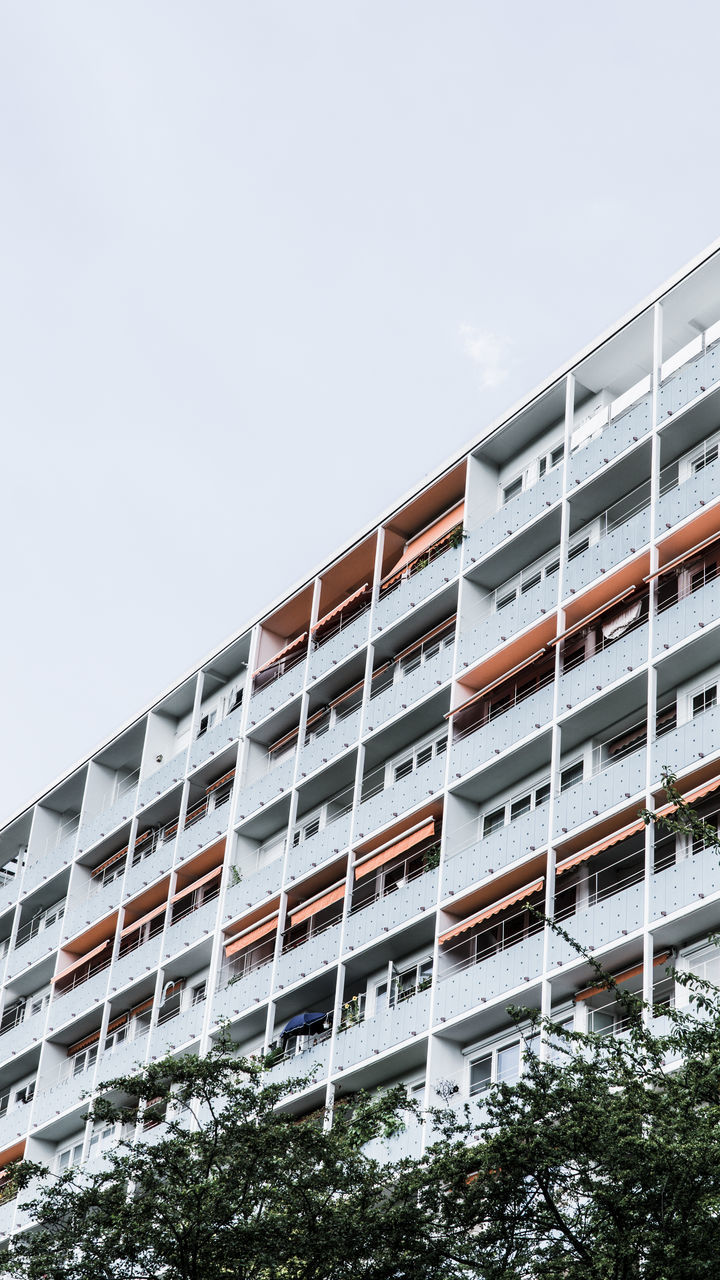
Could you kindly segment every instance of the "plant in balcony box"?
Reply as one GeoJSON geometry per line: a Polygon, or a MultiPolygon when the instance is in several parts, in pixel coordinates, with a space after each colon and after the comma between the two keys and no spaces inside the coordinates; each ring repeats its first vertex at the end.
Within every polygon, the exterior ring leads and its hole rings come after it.
{"type": "Polygon", "coordinates": [[[440,844],[435,844],[426,850],[424,854],[424,867],[425,871],[436,870],[440,863],[440,844]]]}
{"type": "Polygon", "coordinates": [[[461,545],[466,535],[462,526],[461,525],[451,531],[449,535],[449,543],[452,548],[455,549],[461,545]]]}

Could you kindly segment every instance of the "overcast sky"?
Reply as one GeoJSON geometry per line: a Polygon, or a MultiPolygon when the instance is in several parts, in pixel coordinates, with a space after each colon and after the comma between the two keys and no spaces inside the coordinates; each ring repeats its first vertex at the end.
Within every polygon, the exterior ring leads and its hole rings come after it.
{"type": "Polygon", "coordinates": [[[2,423],[2,815],[19,807],[458,447],[719,235],[717,5],[657,3],[498,3],[464,0],[0,0],[0,419],[2,423]]]}

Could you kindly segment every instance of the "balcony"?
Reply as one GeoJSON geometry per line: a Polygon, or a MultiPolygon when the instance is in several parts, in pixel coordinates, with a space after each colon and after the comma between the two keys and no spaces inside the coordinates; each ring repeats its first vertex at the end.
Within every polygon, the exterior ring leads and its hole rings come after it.
{"type": "Polygon", "coordinates": [[[341,924],[337,923],[327,927],[304,942],[283,953],[278,959],[274,986],[282,988],[308,976],[319,968],[334,965],[339,955],[341,924]]]}
{"type": "Polygon", "coordinates": [[[403,579],[377,602],[375,610],[374,623],[376,630],[384,630],[405,614],[409,609],[413,608],[456,577],[459,571],[461,548],[450,546],[422,569],[403,579]]]}
{"type": "Polygon", "coordinates": [[[650,510],[645,508],[589,546],[587,550],[576,556],[567,564],[565,579],[565,594],[571,595],[583,589],[599,576],[607,572],[648,543],[650,534],[650,510]]]}
{"type": "Polygon", "coordinates": [[[188,749],[183,749],[169,760],[157,767],[154,772],[140,782],[137,795],[137,807],[139,811],[185,777],[188,749]]]}
{"type": "Polygon", "coordinates": [[[238,872],[242,878],[238,883],[233,883],[231,879],[226,895],[224,905],[225,920],[229,920],[239,915],[250,906],[258,904],[280,891],[282,877],[283,857],[281,856],[271,863],[251,872],[238,872]]]}
{"type": "Polygon", "coordinates": [[[434,909],[437,899],[439,870],[435,868],[418,876],[404,885],[378,898],[370,904],[351,913],[347,919],[344,945],[346,950],[354,949],[390,930],[411,920],[419,913],[434,909]]]}
{"type": "Polygon", "coordinates": [[[500,829],[485,836],[478,835],[479,819],[474,820],[448,837],[445,863],[443,867],[442,898],[457,893],[545,845],[548,837],[549,807],[545,804],[512,821],[500,829]]]}
{"type": "Polygon", "coordinates": [[[648,390],[636,403],[619,415],[608,419],[608,409],[601,409],[596,416],[600,433],[573,451],[568,464],[568,489],[570,490],[646,436],[650,430],[652,419],[652,393],[648,390]]]}
{"type": "Polygon", "coordinates": [[[39,1081],[33,1108],[33,1126],[42,1126],[70,1109],[80,1106],[93,1088],[94,1076],[94,1067],[76,1076],[72,1074],[71,1062],[69,1062],[53,1077],[39,1081]]]}
{"type": "Polygon", "coordinates": [[[720,616],[720,578],[708,583],[660,612],[657,617],[655,636],[654,653],[658,654],[701,629],[715,622],[720,616]]]}
{"type": "Polygon", "coordinates": [[[24,1020],[18,1022],[0,1036],[0,1062],[15,1056],[39,1041],[42,1037],[44,1032],[47,1014],[47,1010],[43,1010],[33,1016],[26,1016],[24,1020]]]}
{"type": "Polygon", "coordinates": [[[56,951],[63,933],[63,922],[61,917],[54,922],[49,928],[40,927],[38,932],[30,937],[30,925],[26,926],[19,931],[15,947],[10,953],[8,961],[7,976],[15,975],[46,956],[56,951]]]}
{"type": "Polygon", "coordinates": [[[220,721],[194,740],[190,747],[188,768],[191,772],[209,759],[222,751],[230,744],[238,740],[240,732],[242,713],[242,704],[231,711],[220,721]]]}
{"type": "Polygon", "coordinates": [[[216,992],[213,1003],[212,1013],[214,1023],[240,1015],[243,1011],[260,1003],[268,997],[270,990],[270,981],[272,970],[272,963],[267,963],[236,979],[228,982],[216,992]]]}
{"type": "MultiPolygon", "coordinates": [[[[644,887],[642,883],[637,883],[580,910],[562,920],[562,928],[582,946],[594,951],[641,928],[643,923],[643,901],[644,887]]],[[[564,939],[554,936],[551,940],[551,965],[565,964],[578,958],[577,953],[564,939]]]]}
{"type": "Polygon", "coordinates": [[[288,857],[288,866],[287,879],[292,880],[306,873],[348,847],[352,816],[348,811],[327,824],[313,836],[300,842],[297,846],[291,847],[288,857]]]}
{"type": "Polygon", "coordinates": [[[699,395],[708,390],[720,380],[720,343],[714,343],[705,351],[693,356],[662,382],[659,391],[659,404],[658,413],[660,421],[678,412],[699,395]]]}
{"type": "Polygon", "coordinates": [[[534,734],[552,718],[553,704],[553,685],[548,684],[495,717],[486,724],[454,742],[451,749],[450,777],[460,777],[527,737],[534,734]]]}
{"type": "Polygon", "coordinates": [[[199,1040],[202,1032],[206,1005],[201,1002],[156,1025],[152,1032],[150,1044],[150,1057],[154,1059],[176,1050],[190,1042],[199,1040]]]}
{"type": "Polygon", "coordinates": [[[107,1051],[103,1052],[98,1061],[97,1080],[98,1086],[110,1079],[131,1073],[137,1068],[141,1068],[145,1062],[148,1045],[148,1032],[145,1028],[142,1035],[138,1035],[132,1040],[127,1040],[107,1051]]]}
{"type": "Polygon", "coordinates": [[[253,692],[250,707],[250,723],[254,725],[260,722],[263,718],[283,705],[301,691],[305,684],[306,662],[305,657],[270,683],[253,692]]]}
{"type": "Polygon", "coordinates": [[[87,1010],[104,1001],[108,987],[109,965],[91,978],[54,997],[51,1003],[48,1021],[48,1031],[53,1030],[69,1021],[74,1020],[87,1010]]]}
{"type": "Polygon", "coordinates": [[[424,1033],[429,1025],[431,990],[428,989],[399,1000],[396,1005],[373,1017],[369,1017],[338,1032],[336,1038],[336,1067],[345,1071],[368,1058],[424,1033]]]}
{"type": "Polygon", "coordinates": [[[213,844],[226,834],[230,815],[230,805],[227,801],[219,807],[213,807],[208,811],[200,807],[192,814],[188,814],[185,825],[179,837],[180,841],[177,861],[182,861],[201,849],[213,844]]]}
{"type": "Polygon", "coordinates": [[[710,756],[720,749],[720,706],[715,706],[699,714],[689,721],[664,734],[653,743],[652,752],[652,780],[659,781],[664,767],[675,773],[681,772],[704,756],[710,756]]]}
{"type": "Polygon", "coordinates": [[[214,932],[217,919],[219,899],[216,897],[193,910],[188,912],[166,929],[164,947],[166,959],[183,949],[188,947],[214,932]]]}
{"type": "Polygon", "coordinates": [[[575,707],[586,699],[607,688],[616,681],[622,679],[625,675],[638,669],[647,660],[648,640],[646,621],[577,665],[572,667],[561,675],[558,696],[560,713],[575,707]]]}
{"type": "Polygon", "coordinates": [[[115,991],[142,977],[156,969],[159,961],[160,945],[160,933],[143,944],[134,948],[116,959],[113,964],[111,979],[111,991],[115,991]]]}
{"type": "Polygon", "coordinates": [[[367,712],[368,730],[376,729],[391,717],[407,709],[448,681],[452,675],[453,659],[453,648],[444,648],[436,655],[425,662],[403,678],[395,681],[375,697],[371,697],[367,712]]]}
{"type": "Polygon", "coordinates": [[[333,666],[337,665],[356,652],[366,644],[368,637],[370,612],[368,607],[360,615],[351,619],[344,627],[322,643],[311,650],[309,658],[308,679],[314,681],[333,666]]]}
{"type": "Polygon", "coordinates": [[[294,777],[295,759],[294,753],[289,759],[285,759],[265,772],[262,776],[243,784],[239,792],[238,801],[239,819],[243,819],[257,810],[271,802],[280,795],[291,789],[294,777]]]}
{"type": "MultiPolygon", "coordinates": [[[[328,1075],[331,1042],[329,1037],[315,1044],[311,1044],[299,1053],[292,1052],[270,1069],[264,1082],[270,1085],[282,1084],[291,1078],[313,1076],[302,1089],[313,1087],[328,1075]]],[[[300,1092],[300,1088],[293,1091],[300,1092]]]]}
{"type": "Polygon", "coordinates": [[[483,614],[478,607],[463,623],[458,640],[459,652],[459,666],[467,667],[483,658],[489,652],[510,640],[513,636],[534,623],[553,610],[557,602],[557,574],[546,578],[526,591],[522,591],[512,603],[489,614],[483,614]]]}
{"type": "Polygon", "coordinates": [[[135,811],[135,803],[139,792],[136,780],[111,806],[99,814],[90,817],[81,822],[78,839],[78,852],[83,853],[95,843],[111,833],[132,817],[135,811]]]}
{"type": "Polygon", "coordinates": [[[103,885],[99,879],[90,883],[79,899],[68,901],[64,917],[64,927],[65,937],[71,938],[94,922],[99,920],[112,911],[117,903],[120,891],[121,877],[111,882],[103,885]]]}
{"type": "Polygon", "coordinates": [[[0,1150],[10,1146],[26,1135],[30,1120],[31,1108],[29,1104],[13,1105],[0,1119],[0,1150]]]}
{"type": "Polygon", "coordinates": [[[144,887],[153,882],[170,869],[173,864],[177,837],[176,833],[163,839],[163,832],[154,834],[152,843],[147,846],[152,850],[127,869],[124,884],[125,899],[133,897],[144,887]]]}
{"type": "Polygon", "coordinates": [[[361,839],[419,805],[443,789],[445,780],[446,764],[445,752],[415,768],[413,772],[380,790],[363,801],[357,811],[357,838],[361,839]]]}
{"type": "Polygon", "coordinates": [[[604,768],[593,776],[570,788],[558,796],[554,803],[554,832],[566,833],[607,811],[615,808],[634,796],[638,796],[638,807],[642,802],[642,795],[645,789],[647,754],[645,747],[604,768]]]}
{"type": "Polygon", "coordinates": [[[49,880],[72,861],[75,854],[77,839],[77,831],[69,834],[50,850],[43,852],[37,860],[32,860],[26,869],[23,884],[23,894],[26,895],[41,884],[49,880]]]}
{"type": "Polygon", "coordinates": [[[541,930],[478,962],[459,969],[442,980],[438,986],[435,1010],[435,1021],[474,1009],[483,1000],[489,1000],[499,995],[504,997],[508,992],[520,985],[533,980],[542,973],[543,935],[541,930]]]}
{"type": "Polygon", "coordinates": [[[470,531],[467,546],[466,563],[481,559],[487,553],[503,543],[506,537],[514,535],[521,528],[559,502],[562,492],[562,465],[550,471],[534,485],[511,500],[470,531]]]}
{"type": "Polygon", "coordinates": [[[717,849],[707,848],[695,854],[689,853],[661,871],[655,873],[651,880],[651,916],[655,919],[668,915],[682,908],[697,904],[701,900],[717,893],[720,888],[720,862],[717,849]]]}
{"type": "Polygon", "coordinates": [[[714,501],[720,490],[720,459],[707,463],[699,473],[681,485],[673,487],[661,495],[658,503],[657,514],[658,529],[670,528],[682,520],[694,514],[702,507],[714,501]]]}
{"type": "MultiPolygon", "coordinates": [[[[0,1205],[0,1237],[6,1237],[12,1233],[15,1218],[15,1214],[18,1202],[16,1197],[0,1205]]],[[[40,1186],[37,1182],[34,1189],[30,1187],[25,1194],[29,1196],[33,1195],[34,1191],[40,1192],[40,1186]]]]}
{"type": "Polygon", "coordinates": [[[405,1117],[406,1126],[402,1131],[387,1138],[376,1138],[367,1143],[363,1149],[364,1154],[370,1159],[374,1159],[381,1163],[390,1162],[397,1162],[403,1159],[417,1159],[421,1153],[423,1141],[423,1125],[411,1117],[405,1117]]]}
{"type": "Polygon", "coordinates": [[[302,779],[329,762],[344,750],[357,742],[360,727],[361,711],[357,710],[338,721],[324,734],[314,738],[300,749],[298,769],[299,775],[302,779]]]}

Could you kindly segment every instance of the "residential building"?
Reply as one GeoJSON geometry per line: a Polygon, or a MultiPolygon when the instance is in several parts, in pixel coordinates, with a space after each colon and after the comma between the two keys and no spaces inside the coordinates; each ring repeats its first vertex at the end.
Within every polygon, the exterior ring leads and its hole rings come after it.
{"type": "MultiPolygon", "coordinates": [[[[712,977],[720,973],[720,951],[708,938],[720,925],[720,869],[714,849],[643,826],[638,810],[662,803],[661,774],[669,766],[699,810],[715,822],[720,808],[720,249],[715,247],[599,340],[302,583],[3,826],[0,836],[0,1168],[24,1154],[62,1169],[83,1161],[92,1170],[117,1135],[84,1122],[87,1095],[109,1077],[170,1051],[205,1052],[226,1024],[242,1053],[277,1050],[272,1080],[315,1069],[313,1080],[286,1103],[303,1114],[357,1090],[403,1081],[423,1106],[480,1095],[492,1080],[517,1078],[524,1052],[505,1010],[521,1002],[574,1025],[614,1033],[623,1012],[592,984],[589,965],[526,905],[556,916],[607,968],[653,1003],[656,1018],[684,994],[664,974],[668,959],[712,977]]],[[[418,1153],[425,1138],[422,1124],[384,1144],[390,1153],[418,1153]]],[[[22,1211],[10,1199],[0,1206],[1,1231],[23,1228],[22,1211]]]]}

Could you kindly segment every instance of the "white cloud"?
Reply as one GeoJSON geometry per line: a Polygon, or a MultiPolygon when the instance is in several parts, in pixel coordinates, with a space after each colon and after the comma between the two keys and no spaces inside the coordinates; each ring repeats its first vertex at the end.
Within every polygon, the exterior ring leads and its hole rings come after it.
{"type": "Polygon", "coordinates": [[[465,353],[477,367],[480,377],[481,387],[489,389],[497,387],[505,380],[509,372],[508,352],[510,345],[509,340],[492,332],[480,330],[468,325],[464,324],[459,327],[465,353]]]}

